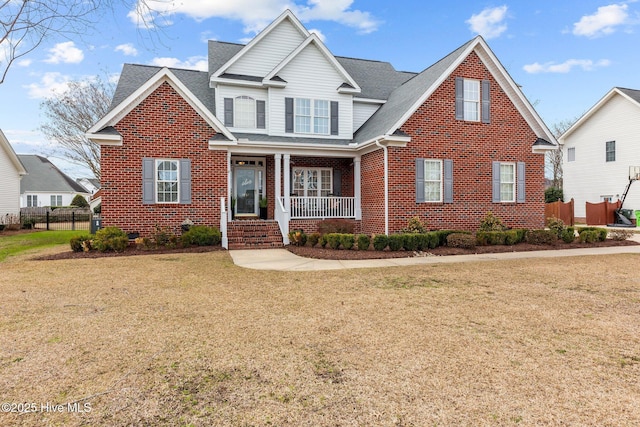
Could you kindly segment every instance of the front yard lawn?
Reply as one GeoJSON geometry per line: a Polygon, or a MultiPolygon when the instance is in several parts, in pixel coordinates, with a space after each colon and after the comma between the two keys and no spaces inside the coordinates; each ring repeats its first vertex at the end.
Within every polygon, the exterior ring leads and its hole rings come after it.
{"type": "Polygon", "coordinates": [[[0,402],[35,402],[39,412],[26,414],[0,413],[0,425],[87,425],[219,426],[454,425],[640,425],[640,281],[632,266],[640,262],[638,255],[430,265],[396,268],[310,272],[266,272],[237,268],[225,251],[196,254],[160,254],[137,257],[34,261],[21,254],[0,265],[0,402]],[[63,411],[46,411],[46,404],[62,405],[63,411]]]}
{"type": "Polygon", "coordinates": [[[68,245],[71,237],[84,234],[89,234],[85,231],[30,231],[12,232],[6,231],[0,232],[0,262],[4,261],[8,256],[18,254],[27,251],[35,250],[63,244],[68,245]]]}

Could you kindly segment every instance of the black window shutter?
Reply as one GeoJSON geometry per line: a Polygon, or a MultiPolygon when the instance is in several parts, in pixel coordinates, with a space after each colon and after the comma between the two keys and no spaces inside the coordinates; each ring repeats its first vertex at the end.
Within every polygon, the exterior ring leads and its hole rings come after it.
{"type": "Polygon", "coordinates": [[[460,77],[455,77],[455,118],[458,120],[464,120],[464,79],[460,77]]]}
{"type": "Polygon", "coordinates": [[[153,158],[143,158],[142,169],[142,182],[143,186],[142,190],[143,196],[143,204],[155,204],[154,181],[155,167],[153,158]]]}
{"type": "Polygon", "coordinates": [[[501,201],[500,192],[500,162],[494,161],[492,164],[492,203],[498,203],[501,201]]]}
{"type": "Polygon", "coordinates": [[[490,123],[490,84],[489,80],[482,80],[481,95],[482,102],[481,107],[481,115],[482,123],[490,123]]]}
{"type": "Polygon", "coordinates": [[[449,159],[445,159],[443,162],[444,166],[444,192],[443,203],[453,203],[453,161],[449,159]]]}
{"type": "Polygon", "coordinates": [[[333,186],[332,190],[333,192],[333,196],[341,196],[341,170],[337,169],[333,169],[333,186]]]}
{"type": "Polygon", "coordinates": [[[256,127],[259,129],[265,129],[266,127],[266,105],[265,101],[261,100],[257,100],[259,101],[256,101],[256,127]]]}
{"type": "Polygon", "coordinates": [[[423,158],[416,158],[416,203],[425,202],[425,181],[424,183],[425,175],[425,167],[423,158]]]}
{"type": "Polygon", "coordinates": [[[338,111],[339,107],[339,103],[336,101],[331,101],[330,114],[330,131],[331,135],[338,135],[339,133],[339,115],[338,111]]]}
{"type": "Polygon", "coordinates": [[[294,107],[293,98],[285,98],[285,133],[294,133],[294,107]]]}
{"type": "Polygon", "coordinates": [[[526,187],[525,183],[526,181],[525,166],[525,162],[517,162],[517,171],[516,173],[517,177],[516,200],[517,203],[525,203],[526,199],[526,187]]]}
{"type": "Polygon", "coordinates": [[[229,127],[233,127],[234,119],[234,100],[231,98],[224,98],[224,125],[229,127]]]}
{"type": "Polygon", "coordinates": [[[180,166],[179,189],[180,198],[179,203],[182,204],[191,204],[191,159],[180,159],[180,166]]]}

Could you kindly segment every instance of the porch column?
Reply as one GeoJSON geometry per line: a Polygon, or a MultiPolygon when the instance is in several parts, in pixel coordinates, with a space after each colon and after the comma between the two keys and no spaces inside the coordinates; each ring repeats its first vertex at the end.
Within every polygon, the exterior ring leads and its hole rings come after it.
{"type": "Polygon", "coordinates": [[[227,151],[227,210],[226,208],[227,214],[227,221],[231,221],[233,213],[233,209],[231,200],[232,194],[231,196],[232,188],[232,171],[231,156],[231,152],[227,151]]]}
{"type": "Polygon", "coordinates": [[[362,220],[361,201],[361,156],[355,157],[353,162],[354,166],[354,186],[355,220],[362,220]]]}
{"type": "Polygon", "coordinates": [[[277,207],[281,197],[281,164],[282,154],[274,154],[275,165],[275,169],[274,173],[275,177],[275,189],[274,194],[276,206],[277,207]]]}
{"type": "Polygon", "coordinates": [[[287,213],[286,217],[287,223],[290,219],[291,215],[290,209],[291,205],[290,197],[291,191],[290,177],[291,179],[290,164],[290,154],[284,154],[284,171],[283,169],[284,177],[284,202],[285,210],[287,213]]]}

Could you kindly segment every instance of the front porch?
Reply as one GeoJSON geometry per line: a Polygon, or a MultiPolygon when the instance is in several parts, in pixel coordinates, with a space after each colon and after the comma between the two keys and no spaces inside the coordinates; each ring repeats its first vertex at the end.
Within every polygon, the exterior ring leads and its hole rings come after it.
{"type": "Polygon", "coordinates": [[[227,225],[238,220],[265,221],[276,221],[281,234],[283,244],[289,244],[288,234],[293,221],[314,221],[332,218],[361,220],[360,195],[360,157],[306,157],[287,154],[277,154],[260,156],[252,155],[233,155],[228,152],[228,197],[221,199],[221,230],[223,234],[223,244],[228,246],[231,236],[227,234],[227,225]]]}

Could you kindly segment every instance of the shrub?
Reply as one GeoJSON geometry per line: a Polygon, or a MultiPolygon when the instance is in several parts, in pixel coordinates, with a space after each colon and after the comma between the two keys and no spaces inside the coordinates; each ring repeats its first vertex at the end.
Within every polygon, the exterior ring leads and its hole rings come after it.
{"type": "Polygon", "coordinates": [[[191,226],[189,230],[182,234],[181,239],[182,244],[186,246],[192,245],[199,246],[211,246],[218,245],[221,240],[221,233],[217,228],[200,225],[194,225],[196,226],[191,226]]]}
{"type": "Polygon", "coordinates": [[[440,245],[440,238],[438,232],[430,232],[419,236],[419,242],[420,240],[419,246],[420,250],[430,249],[434,249],[440,245]]]}
{"type": "Polygon", "coordinates": [[[439,230],[433,233],[437,234],[436,235],[438,239],[438,246],[446,246],[447,242],[447,236],[451,234],[456,233],[471,234],[471,233],[467,231],[455,230],[439,230]]]}
{"type": "Polygon", "coordinates": [[[522,242],[521,235],[522,234],[517,231],[519,230],[509,230],[504,232],[505,236],[505,244],[508,245],[514,245],[518,243],[522,242]]]}
{"type": "Polygon", "coordinates": [[[557,241],[557,237],[556,233],[550,230],[530,230],[527,236],[527,242],[532,244],[539,245],[554,245],[557,241]]]}
{"type": "Polygon", "coordinates": [[[149,250],[153,249],[155,245],[149,237],[139,237],[135,239],[136,248],[144,250],[149,250]]]}
{"type": "Polygon", "coordinates": [[[317,232],[315,232],[308,235],[308,241],[311,247],[313,247],[317,245],[319,241],[320,237],[320,234],[317,232]]]}
{"type": "Polygon", "coordinates": [[[415,216],[408,220],[408,222],[407,227],[401,230],[402,233],[423,233],[427,232],[426,228],[423,222],[421,221],[419,216],[415,216]]]}
{"type": "Polygon", "coordinates": [[[87,208],[89,207],[89,203],[87,201],[82,195],[78,194],[72,199],[71,206],[75,206],[81,208],[87,208]]]}
{"type": "Polygon", "coordinates": [[[173,248],[177,247],[179,239],[168,227],[161,227],[157,225],[155,227],[155,231],[150,237],[154,244],[158,247],[162,247],[173,248]]]}
{"type": "Polygon", "coordinates": [[[120,252],[125,250],[128,245],[128,237],[126,233],[117,227],[105,227],[105,228],[98,230],[93,241],[93,245],[98,251],[105,252],[109,251],[120,252]]]}
{"type": "Polygon", "coordinates": [[[597,241],[598,241],[598,232],[594,230],[587,230],[580,232],[579,236],[581,244],[582,243],[593,243],[597,241]]]}
{"type": "Polygon", "coordinates": [[[628,239],[634,235],[634,232],[630,230],[626,230],[617,229],[609,231],[609,236],[614,240],[619,241],[623,241],[628,239]]]}
{"type": "Polygon", "coordinates": [[[82,235],[80,236],[75,236],[70,239],[70,247],[73,252],[80,252],[87,251],[91,250],[91,241],[93,237],[89,235],[82,235]]]}
{"type": "Polygon", "coordinates": [[[389,241],[388,236],[387,236],[383,234],[378,234],[380,235],[375,235],[373,239],[373,245],[375,250],[379,251],[383,251],[387,246],[389,241]]]}
{"type": "Polygon", "coordinates": [[[342,233],[353,234],[354,230],[354,224],[352,221],[341,219],[326,219],[318,222],[318,232],[321,234],[342,233]]]}
{"type": "Polygon", "coordinates": [[[552,231],[554,231],[559,239],[563,237],[562,236],[566,228],[565,224],[561,219],[553,217],[549,217],[548,219],[547,217],[547,227],[552,231]]]}
{"type": "Polygon", "coordinates": [[[327,242],[330,248],[335,249],[339,249],[341,242],[341,234],[339,233],[330,233],[326,235],[327,237],[327,242]]]}
{"type": "Polygon", "coordinates": [[[485,215],[485,218],[481,221],[479,229],[481,231],[504,231],[506,228],[502,223],[501,219],[490,212],[485,215]]]}
{"type": "Polygon", "coordinates": [[[476,244],[475,239],[472,235],[468,234],[460,233],[452,233],[447,236],[447,246],[459,248],[470,249],[474,248],[476,244]]]}
{"type": "Polygon", "coordinates": [[[345,233],[340,235],[340,240],[341,244],[344,249],[349,250],[353,248],[355,241],[355,236],[352,234],[345,233]]]}
{"type": "Polygon", "coordinates": [[[563,232],[561,236],[561,239],[566,243],[572,243],[575,239],[575,229],[572,227],[567,227],[563,232]]]}
{"type": "Polygon", "coordinates": [[[596,233],[597,237],[596,236],[596,241],[602,241],[606,240],[608,234],[608,230],[603,228],[593,227],[584,227],[579,229],[578,230],[578,234],[580,235],[584,232],[590,232],[592,231],[596,233]]]}
{"type": "Polygon", "coordinates": [[[506,235],[503,231],[478,231],[476,234],[476,240],[477,244],[482,246],[489,245],[505,245],[506,235]]]}
{"type": "Polygon", "coordinates": [[[418,249],[419,245],[419,238],[420,234],[414,233],[404,233],[406,234],[402,234],[403,238],[403,246],[405,250],[410,251],[415,251],[418,249]]]}
{"type": "Polygon", "coordinates": [[[23,220],[21,227],[23,229],[32,229],[36,226],[35,225],[37,222],[35,218],[27,218],[23,220]]]}
{"type": "Polygon", "coordinates": [[[544,195],[545,199],[545,203],[550,203],[558,201],[563,201],[563,189],[554,187],[550,187],[545,190],[544,195]]]}
{"type": "Polygon", "coordinates": [[[368,250],[371,242],[371,240],[369,236],[365,234],[359,234],[357,237],[357,246],[358,250],[368,250]]]}
{"type": "Polygon", "coordinates": [[[393,234],[388,237],[388,245],[390,250],[392,251],[396,251],[400,250],[403,246],[403,234],[393,234]]]}
{"type": "Polygon", "coordinates": [[[296,230],[291,230],[288,234],[290,244],[297,246],[303,246],[305,245],[307,241],[307,237],[306,232],[305,234],[303,230],[300,229],[296,230]]]}
{"type": "Polygon", "coordinates": [[[327,235],[325,234],[321,235],[320,234],[319,243],[323,249],[324,248],[325,248],[328,242],[327,235]]]}

